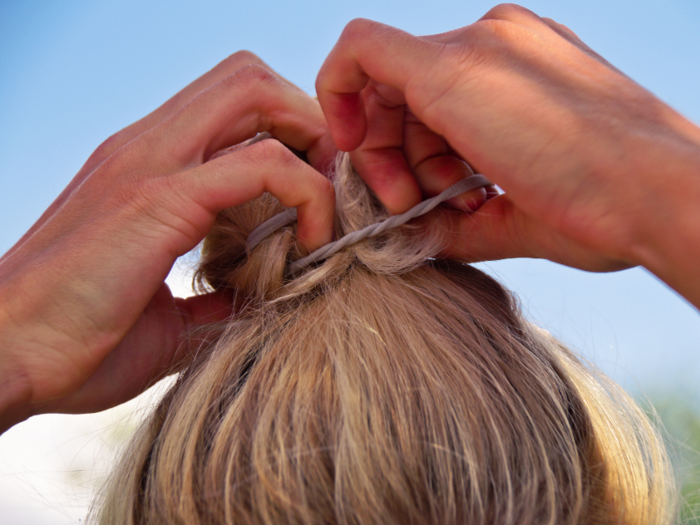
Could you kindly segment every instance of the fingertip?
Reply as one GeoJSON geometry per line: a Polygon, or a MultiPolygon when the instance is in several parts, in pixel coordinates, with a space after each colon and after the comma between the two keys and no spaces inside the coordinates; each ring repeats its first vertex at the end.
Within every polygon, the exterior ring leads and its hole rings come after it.
{"type": "Polygon", "coordinates": [[[226,320],[234,313],[234,294],[229,290],[218,290],[216,291],[184,298],[175,298],[176,305],[185,316],[190,327],[195,327],[226,320]]]}
{"type": "Polygon", "coordinates": [[[384,198],[380,199],[391,215],[396,215],[404,213],[408,211],[422,201],[422,195],[414,179],[406,179],[398,183],[392,192],[385,194],[384,198]]]}
{"type": "Polygon", "coordinates": [[[401,150],[397,148],[380,148],[372,150],[361,150],[351,153],[351,158],[353,165],[361,177],[371,189],[387,210],[392,215],[404,213],[422,201],[422,191],[408,165],[401,150]]]}
{"type": "Polygon", "coordinates": [[[326,216],[327,217],[313,219],[300,217],[297,224],[297,243],[298,251],[301,256],[305,256],[319,249],[329,243],[333,240],[333,221],[332,217],[326,216]]]}
{"type": "Polygon", "coordinates": [[[335,194],[332,184],[324,178],[320,188],[314,193],[316,197],[314,201],[306,203],[297,207],[297,239],[300,253],[305,256],[332,241],[334,229],[335,209],[335,194]]]}

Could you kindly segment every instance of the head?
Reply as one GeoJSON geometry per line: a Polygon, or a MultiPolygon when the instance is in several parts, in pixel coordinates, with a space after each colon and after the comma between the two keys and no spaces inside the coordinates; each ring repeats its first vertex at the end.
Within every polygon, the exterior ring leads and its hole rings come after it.
{"type": "MultiPolygon", "coordinates": [[[[247,254],[246,237],[255,227],[283,209],[274,198],[267,196],[222,213],[204,243],[197,278],[201,288],[234,291],[236,312],[201,349],[134,438],[104,492],[99,515],[100,523],[297,524],[389,524],[670,523],[673,517],[672,483],[664,447],[647,419],[619,387],[585,364],[553,337],[524,320],[512,295],[492,278],[469,265],[433,259],[439,249],[441,232],[423,221],[409,224],[349,247],[292,279],[284,270],[290,258],[296,257],[294,226],[284,227],[247,254]]],[[[341,236],[385,218],[386,212],[354,172],[347,156],[339,156],[333,178],[337,197],[336,236],[341,236]]]]}

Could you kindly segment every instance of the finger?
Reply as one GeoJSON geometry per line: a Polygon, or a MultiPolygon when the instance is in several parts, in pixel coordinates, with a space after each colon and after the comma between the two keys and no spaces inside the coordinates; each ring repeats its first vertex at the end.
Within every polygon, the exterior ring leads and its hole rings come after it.
{"type": "Polygon", "coordinates": [[[284,81],[264,67],[252,64],[241,68],[200,94],[179,112],[149,133],[158,134],[162,139],[159,162],[165,165],[169,163],[176,169],[204,162],[216,151],[251,138],[260,132],[267,131],[284,143],[298,150],[305,151],[314,148],[327,133],[326,123],[318,103],[304,92],[284,81]]]}
{"type": "MultiPolygon", "coordinates": [[[[524,28],[528,29],[549,40],[554,36],[561,37],[574,46],[607,65],[611,65],[588,46],[568,27],[549,18],[539,16],[535,13],[521,6],[513,4],[502,4],[493,8],[482,17],[477,23],[455,30],[444,33],[422,37],[428,40],[438,43],[447,44],[463,44],[470,38],[469,33],[478,31],[478,27],[482,24],[499,24],[491,28],[497,33],[505,37],[519,33],[524,28]]],[[[552,43],[548,46],[550,50],[556,50],[559,43],[552,43]]],[[[502,44],[505,40],[501,39],[498,43],[502,44]]],[[[522,35],[517,37],[522,40],[522,35]]]]}
{"type": "Polygon", "coordinates": [[[630,266],[626,262],[602,258],[599,254],[576,243],[519,209],[504,194],[487,201],[476,213],[468,214],[443,209],[438,212],[442,214],[438,219],[445,242],[446,247],[441,256],[466,262],[477,262],[520,257],[543,258],[589,271],[615,271],[630,266]]]}
{"type": "MultiPolygon", "coordinates": [[[[298,157],[308,163],[318,171],[330,178],[334,167],[334,162],[338,152],[329,133],[327,131],[310,150],[306,152],[300,152],[299,150],[291,149],[298,157]]],[[[257,135],[251,140],[236,144],[217,151],[209,157],[209,161],[213,160],[219,157],[244,148],[249,146],[251,141],[255,142],[259,140],[263,140],[272,136],[268,133],[262,133],[257,135]]]]}
{"type": "Polygon", "coordinates": [[[174,298],[175,302],[178,308],[183,314],[185,318],[184,323],[188,330],[199,327],[226,320],[234,314],[234,308],[233,303],[234,297],[232,293],[224,290],[201,294],[184,298],[174,298]]]}
{"type": "MultiPolygon", "coordinates": [[[[332,240],[335,198],[333,187],[328,179],[298,158],[283,145],[274,140],[264,140],[236,152],[220,157],[194,169],[170,176],[168,184],[176,190],[179,199],[168,202],[165,207],[171,212],[166,215],[172,221],[175,214],[182,214],[181,200],[195,204],[206,216],[198,224],[197,232],[190,233],[188,242],[178,249],[184,253],[193,247],[204,235],[220,210],[247,202],[269,192],[287,207],[296,207],[298,219],[297,228],[297,241],[308,251],[314,251],[332,240]]],[[[192,211],[188,222],[202,215],[192,211]]],[[[188,229],[188,223],[182,221],[180,228],[188,229]]]]}
{"type": "MultiPolygon", "coordinates": [[[[513,23],[523,27],[527,27],[536,31],[541,34],[546,35],[543,31],[544,29],[552,31],[579,49],[600,62],[621,74],[619,70],[585,44],[576,34],[567,27],[548,18],[543,18],[531,11],[523,7],[513,4],[502,4],[491,9],[480,21],[486,21],[490,20],[497,21],[499,20],[513,23]]],[[[549,49],[556,49],[556,46],[552,45],[549,49]]]]}
{"type": "Polygon", "coordinates": [[[519,5],[510,3],[504,3],[496,6],[491,9],[483,16],[479,19],[480,21],[491,20],[499,20],[511,22],[515,24],[536,29],[540,29],[546,25],[541,17],[532,11],[519,5]]]}
{"type": "Polygon", "coordinates": [[[315,169],[329,178],[334,169],[335,161],[338,153],[338,149],[335,145],[325,122],[325,116],[324,119],[325,133],[305,152],[308,163],[315,169]]]}
{"type": "Polygon", "coordinates": [[[545,35],[550,34],[552,29],[546,20],[524,7],[514,4],[500,4],[491,9],[475,23],[450,31],[438,34],[424,36],[421,38],[435,43],[446,44],[456,44],[473,48],[478,47],[488,48],[496,44],[495,48],[499,52],[503,51],[501,46],[513,37],[522,38],[523,31],[545,35]],[[495,35],[497,40],[492,40],[495,35]]]}
{"type": "Polygon", "coordinates": [[[371,78],[378,83],[393,87],[406,95],[407,103],[411,106],[410,93],[406,88],[409,81],[434,63],[442,48],[439,44],[414,37],[409,34],[389,26],[358,18],[347,25],[337,43],[322,66],[316,81],[316,90],[334,140],[340,150],[351,151],[359,147],[365,137],[367,121],[361,93],[371,78]]]}
{"type": "Polygon", "coordinates": [[[545,21],[535,13],[521,6],[514,4],[500,4],[490,10],[476,22],[466,26],[442,33],[422,36],[421,39],[437,44],[458,44],[470,47],[489,45],[488,38],[493,33],[499,35],[499,43],[503,43],[508,36],[523,28],[529,29],[541,34],[544,30],[549,32],[550,28],[545,21]],[[480,31],[486,27],[490,27],[490,32],[480,31]]]}
{"type": "MultiPolygon", "coordinates": [[[[242,73],[226,79],[203,93],[170,119],[123,147],[118,155],[113,155],[108,165],[103,163],[80,187],[87,193],[102,197],[107,191],[115,205],[120,193],[131,196],[143,184],[150,178],[156,179],[202,163],[209,151],[217,151],[223,144],[240,142],[267,129],[298,150],[306,150],[328,133],[319,105],[306,94],[281,81],[269,71],[259,66],[248,66],[254,75],[242,73]],[[241,84],[240,77],[260,81],[241,84]]],[[[37,241],[41,247],[53,243],[62,235],[70,233],[58,221],[52,231],[49,216],[43,226],[42,239],[37,241]]],[[[81,205],[82,199],[73,200],[69,210],[75,221],[86,221],[95,211],[94,206],[86,207],[81,205]]],[[[194,242],[188,249],[201,240],[208,229],[199,230],[199,223],[194,229],[184,224],[194,242]]],[[[313,220],[308,227],[309,246],[316,246],[319,241],[318,232],[313,231],[313,220]]],[[[302,220],[300,242],[306,244],[306,222],[302,220]]],[[[140,211],[150,213],[150,208],[146,202],[140,211]]],[[[183,219],[173,209],[175,223],[183,219]]],[[[303,163],[312,172],[323,179],[322,175],[303,163]]],[[[166,187],[164,196],[170,195],[166,187]]]]}
{"type": "Polygon", "coordinates": [[[37,412],[81,413],[104,410],[133,398],[167,375],[177,372],[186,363],[191,361],[193,354],[210,334],[207,330],[197,332],[198,338],[193,337],[194,329],[228,319],[233,313],[231,293],[221,291],[185,298],[173,298],[167,285],[163,284],[156,293],[152,301],[126,336],[105,358],[93,373],[78,390],[63,398],[36,407],[37,412]]]}
{"type": "MultiPolygon", "coordinates": [[[[80,171],[24,236],[20,239],[15,248],[21,245],[59,209],[65,201],[90,173],[97,166],[118,149],[141,134],[159,124],[179,111],[197,95],[233,73],[238,69],[249,64],[254,64],[267,67],[261,59],[249,51],[240,51],[228,57],[212,69],[191,83],[150,114],[113,135],[100,145],[90,157],[80,171]]],[[[325,153],[326,157],[331,155],[326,147],[325,153]]],[[[287,81],[279,76],[282,81],[287,81]]]]}
{"type": "Polygon", "coordinates": [[[363,179],[374,192],[391,214],[396,214],[405,212],[421,200],[421,192],[403,154],[403,130],[405,101],[401,92],[392,88],[371,82],[362,95],[368,121],[368,128],[364,141],[358,149],[351,153],[351,159],[355,168],[363,179]]]}
{"type": "Polygon", "coordinates": [[[558,34],[572,43],[578,45],[583,43],[576,33],[575,33],[568,27],[564,25],[559,23],[552,19],[547,17],[542,17],[542,20],[553,30],[558,34]]]}
{"type": "Polygon", "coordinates": [[[516,218],[518,211],[504,195],[486,202],[476,213],[468,214],[443,209],[438,220],[442,225],[441,231],[445,237],[445,248],[440,256],[467,262],[475,262],[520,257],[537,257],[533,243],[523,238],[523,234],[519,226],[520,222],[516,218]]]}
{"type": "MultiPolygon", "coordinates": [[[[410,113],[405,118],[404,139],[404,150],[409,164],[424,195],[430,197],[438,194],[460,180],[474,173],[467,163],[453,153],[444,138],[434,133],[410,113]]],[[[472,212],[479,208],[485,201],[487,197],[487,192],[485,188],[476,188],[446,202],[452,206],[463,211],[472,212]]]]}
{"type": "MultiPolygon", "coordinates": [[[[64,298],[63,309],[57,312],[54,303],[33,307],[31,326],[43,326],[41,319],[58,319],[62,341],[69,341],[70,355],[60,348],[47,354],[67,371],[59,378],[46,378],[52,368],[27,365],[26,369],[37,371],[30,384],[38,385],[34,392],[37,401],[61,398],[76,384],[94,372],[107,354],[131,329],[138,316],[149,303],[158,306],[149,312],[159,319],[170,292],[161,284],[176,258],[196,246],[213,224],[219,210],[254,199],[268,190],[286,206],[298,208],[297,232],[300,244],[312,250],[331,241],[333,225],[334,194],[331,182],[276,141],[267,140],[192,169],[171,175],[140,180],[135,192],[132,180],[114,187],[98,206],[99,220],[80,221],[79,235],[65,234],[60,248],[49,253],[56,271],[33,273],[31,280],[34,287],[64,298]],[[138,285],[125,291],[125,280],[138,285]]],[[[84,185],[80,190],[88,194],[92,191],[84,185]]],[[[70,214],[72,210],[62,210],[61,215],[70,214]]],[[[86,181],[87,187],[95,180],[91,178],[86,181]]],[[[31,361],[33,353],[24,358],[31,361]]],[[[41,334],[53,330],[47,327],[41,334]]]]}
{"type": "MultiPolygon", "coordinates": [[[[229,56],[212,69],[192,82],[151,113],[120,131],[106,140],[91,156],[87,164],[98,164],[112,153],[131,140],[166,120],[178,112],[199,94],[232,74],[237,70],[247,65],[253,64],[272,70],[259,57],[249,51],[243,50],[229,56]]],[[[280,76],[281,81],[288,82],[280,76]]]]}

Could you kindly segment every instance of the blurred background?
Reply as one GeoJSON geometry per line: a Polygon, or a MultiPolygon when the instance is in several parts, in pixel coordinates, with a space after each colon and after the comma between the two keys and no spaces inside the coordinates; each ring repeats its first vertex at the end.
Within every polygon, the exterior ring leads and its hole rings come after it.
{"type": "MultiPolygon", "coordinates": [[[[441,32],[472,23],[495,4],[488,0],[360,0],[345,2],[312,0],[251,2],[231,1],[62,1],[0,0],[0,254],[8,250],[41,214],[104,139],[157,107],[174,93],[236,50],[249,49],[308,93],[313,93],[316,72],[347,22],[356,17],[372,18],[420,35],[441,32]]],[[[643,269],[635,269],[613,274],[593,275],[537,260],[512,260],[480,265],[516,292],[530,318],[557,335],[624,386],[653,415],[657,412],[664,424],[686,500],[682,523],[700,523],[700,492],[700,317],[698,312],[643,269]]],[[[123,443],[166,386],[162,384],[137,400],[103,413],[86,416],[39,415],[0,436],[0,524],[74,524],[84,521],[92,497],[123,443]]],[[[700,122],[700,4],[695,0],[523,0],[525,7],[569,26],[598,53],[695,122],[700,122]]],[[[192,256],[184,258],[168,277],[171,286],[179,295],[188,295],[192,256]]]]}

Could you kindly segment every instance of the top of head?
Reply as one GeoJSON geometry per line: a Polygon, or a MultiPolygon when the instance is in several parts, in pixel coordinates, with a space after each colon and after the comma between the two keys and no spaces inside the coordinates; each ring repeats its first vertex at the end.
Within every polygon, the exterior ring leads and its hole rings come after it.
{"type": "MultiPolygon", "coordinates": [[[[209,344],[190,354],[192,361],[135,438],[105,494],[101,524],[220,523],[369,524],[622,524],[670,523],[673,517],[673,485],[662,443],[643,413],[613,384],[591,370],[552,337],[523,320],[512,296],[491,277],[468,265],[430,259],[442,245],[439,232],[417,221],[354,244],[291,280],[284,278],[287,260],[296,257],[294,225],[278,230],[246,256],[246,239],[254,228],[284,208],[267,194],[256,201],[223,212],[205,242],[199,278],[214,289],[232,288],[243,305],[209,344]]],[[[339,156],[334,180],[337,196],[336,233],[338,237],[376,222],[387,214],[351,168],[347,155],[339,156]]]]}
{"type": "MultiPolygon", "coordinates": [[[[315,268],[309,267],[298,273],[296,279],[290,279],[285,271],[290,260],[300,259],[296,246],[295,224],[284,227],[263,239],[250,253],[246,253],[246,242],[250,233],[267,220],[286,210],[272,195],[266,194],[260,198],[240,206],[222,211],[202,247],[202,258],[197,277],[200,287],[218,289],[230,288],[236,290],[239,296],[255,300],[276,298],[282,296],[302,294],[311,290],[320,283],[339,278],[354,266],[370,272],[382,274],[398,274],[416,268],[438,253],[443,243],[439,229],[419,220],[401,226],[343,249],[315,268]]],[[[332,178],[336,194],[335,238],[338,239],[388,218],[389,214],[353,169],[347,154],[339,153],[332,178]]],[[[430,213],[441,213],[439,209],[430,213]]]]}

